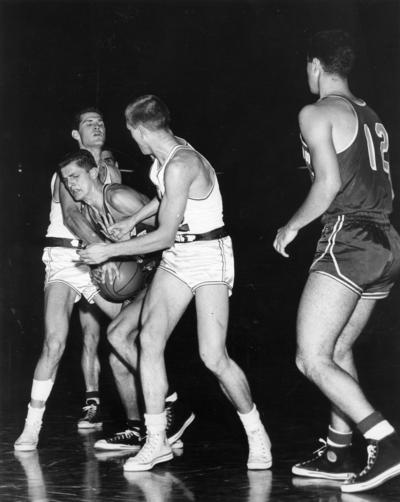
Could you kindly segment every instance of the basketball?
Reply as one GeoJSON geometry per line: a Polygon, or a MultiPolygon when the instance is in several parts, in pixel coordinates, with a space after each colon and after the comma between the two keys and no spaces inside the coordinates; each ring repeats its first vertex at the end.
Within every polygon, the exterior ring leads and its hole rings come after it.
{"type": "Polygon", "coordinates": [[[122,302],[132,297],[143,288],[145,279],[145,274],[143,270],[143,264],[133,260],[128,260],[124,261],[113,262],[117,265],[119,272],[119,276],[110,281],[108,275],[106,275],[105,282],[99,283],[100,294],[106,299],[113,302],[122,302]]]}

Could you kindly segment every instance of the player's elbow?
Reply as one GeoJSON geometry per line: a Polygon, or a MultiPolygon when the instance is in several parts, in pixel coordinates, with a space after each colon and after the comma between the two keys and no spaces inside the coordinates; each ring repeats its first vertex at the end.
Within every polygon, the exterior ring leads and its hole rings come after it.
{"type": "Polygon", "coordinates": [[[160,241],[161,241],[163,249],[167,249],[173,246],[175,241],[175,233],[173,233],[169,231],[166,231],[162,233],[160,241]]]}
{"type": "Polygon", "coordinates": [[[341,188],[341,182],[340,178],[335,178],[331,180],[330,181],[327,187],[328,196],[332,201],[336,197],[339,192],[341,188]]]}

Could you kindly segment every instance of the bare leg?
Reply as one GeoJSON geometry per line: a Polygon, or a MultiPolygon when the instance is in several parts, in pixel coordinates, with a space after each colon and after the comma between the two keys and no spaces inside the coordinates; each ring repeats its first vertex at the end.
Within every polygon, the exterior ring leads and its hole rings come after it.
{"type": "MultiPolygon", "coordinates": [[[[336,407],[353,421],[358,423],[374,411],[372,407],[365,397],[356,379],[334,361],[335,347],[340,335],[349,321],[359,302],[358,296],[340,283],[329,277],[322,274],[312,273],[309,277],[303,292],[299,308],[297,324],[298,340],[297,364],[299,368],[310,380],[314,382],[336,407]]],[[[360,308],[357,317],[353,319],[353,323],[364,326],[374,306],[370,305],[368,309],[360,308]]]]}
{"type": "Polygon", "coordinates": [[[14,444],[14,449],[22,451],[30,451],[36,449],[38,441],[46,402],[50,394],[64,349],[69,327],[69,321],[76,297],[76,293],[64,283],[50,283],[45,290],[44,306],[45,334],[42,352],[35,369],[30,402],[23,432],[14,444]]]}
{"type": "MultiPolygon", "coordinates": [[[[44,307],[44,312],[45,332],[42,352],[36,367],[34,374],[34,379],[43,381],[51,379],[54,383],[59,363],[65,348],[65,344],[69,328],[69,322],[75,300],[76,294],[73,290],[63,283],[51,283],[45,288],[44,307]]],[[[34,407],[43,407],[45,402],[32,400],[30,404],[34,407]]]]}
{"type": "Polygon", "coordinates": [[[166,394],[168,390],[168,384],[165,366],[164,353],[166,342],[193,297],[191,290],[183,283],[172,275],[159,268],[150,286],[143,305],[142,322],[142,329],[140,335],[141,354],[140,361],[140,370],[142,381],[142,386],[145,402],[146,412],[150,414],[158,414],[164,412],[166,394]]]}
{"type": "Polygon", "coordinates": [[[136,341],[143,302],[146,292],[144,289],[135,300],[124,308],[120,313],[110,324],[107,331],[108,339],[113,348],[110,358],[110,363],[119,393],[128,419],[133,420],[139,420],[140,416],[138,404],[136,380],[138,363],[138,355],[136,341]]]}
{"type": "Polygon", "coordinates": [[[94,307],[87,303],[83,305],[79,304],[79,313],[83,336],[83,346],[81,362],[85,383],[86,391],[89,392],[98,391],[99,387],[99,382],[100,364],[97,353],[101,329],[98,317],[99,313],[94,310],[94,307]]]}
{"type": "Polygon", "coordinates": [[[196,292],[197,324],[200,356],[207,367],[217,378],[222,389],[237,410],[241,413],[248,413],[254,406],[246,376],[236,363],[229,357],[226,347],[226,338],[229,312],[228,293],[227,287],[223,285],[201,286],[196,292]]]}
{"type": "MultiPolygon", "coordinates": [[[[358,376],[354,361],[352,348],[355,342],[363,330],[375,306],[376,302],[368,299],[360,299],[354,311],[339,337],[336,343],[333,356],[334,362],[350,375],[358,382],[358,376]]],[[[342,413],[337,407],[333,406],[331,416],[331,424],[334,429],[341,432],[351,432],[351,425],[347,416],[342,413]]]]}

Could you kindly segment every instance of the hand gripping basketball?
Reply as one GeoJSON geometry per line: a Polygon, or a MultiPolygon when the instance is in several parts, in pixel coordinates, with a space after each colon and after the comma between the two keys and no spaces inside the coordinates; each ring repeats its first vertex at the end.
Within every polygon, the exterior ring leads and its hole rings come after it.
{"type": "Polygon", "coordinates": [[[125,260],[117,261],[114,262],[118,269],[119,275],[111,280],[108,275],[104,278],[104,282],[98,283],[101,295],[106,299],[113,302],[122,302],[133,297],[144,287],[146,274],[143,269],[143,264],[135,260],[129,259],[125,260]]]}

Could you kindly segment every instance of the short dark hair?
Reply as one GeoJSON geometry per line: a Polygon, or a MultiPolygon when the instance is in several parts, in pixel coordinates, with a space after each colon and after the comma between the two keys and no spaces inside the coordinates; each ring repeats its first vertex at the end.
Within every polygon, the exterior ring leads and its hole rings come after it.
{"type": "Polygon", "coordinates": [[[342,30],[327,30],[318,32],[311,37],[309,41],[307,58],[309,62],[314,58],[319,59],[324,69],[327,73],[336,74],[342,77],[347,77],[352,69],[355,58],[355,53],[353,41],[350,35],[346,32],[342,30]]]}
{"type": "Polygon", "coordinates": [[[82,149],[75,152],[67,154],[63,159],[59,162],[58,167],[59,170],[64,167],[73,162],[77,164],[77,166],[82,168],[89,172],[91,168],[96,168],[98,167],[94,158],[92,154],[88,150],[82,149]]]}
{"type": "Polygon", "coordinates": [[[96,113],[100,115],[103,120],[103,115],[101,111],[97,108],[92,106],[89,107],[86,107],[76,112],[73,117],[72,124],[72,130],[79,130],[79,127],[82,119],[82,115],[86,113],[96,113]]]}
{"type": "Polygon", "coordinates": [[[167,129],[170,124],[170,113],[168,108],[164,102],[161,99],[154,95],[145,95],[136,99],[126,106],[125,115],[127,123],[133,127],[135,127],[140,124],[145,125],[148,129],[152,130],[167,129]]]}

